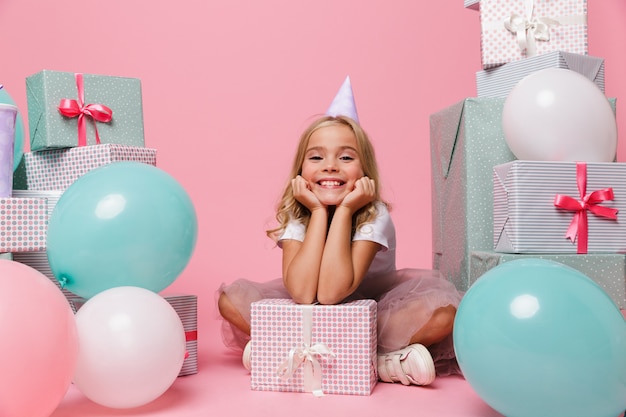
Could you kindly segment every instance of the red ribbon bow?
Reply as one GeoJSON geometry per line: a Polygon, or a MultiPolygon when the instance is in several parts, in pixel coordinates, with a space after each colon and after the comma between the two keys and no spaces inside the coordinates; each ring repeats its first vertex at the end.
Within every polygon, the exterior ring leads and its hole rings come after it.
{"type": "Polygon", "coordinates": [[[96,125],[96,121],[106,123],[110,122],[112,118],[112,110],[107,106],[99,104],[84,104],[84,90],[83,75],[77,72],[75,75],[78,94],[78,101],[73,99],[61,99],[58,109],[62,115],[71,118],[78,117],[78,146],[86,146],[87,142],[86,135],[85,116],[91,116],[95,131],[96,143],[100,145],[100,140],[96,125]]]}
{"type": "Polygon", "coordinates": [[[577,183],[580,194],[580,201],[568,196],[557,194],[554,201],[555,206],[562,209],[576,211],[565,236],[573,242],[578,234],[577,254],[586,254],[588,247],[588,226],[587,209],[596,215],[612,219],[617,219],[618,210],[613,208],[606,207],[598,205],[603,201],[614,200],[613,188],[608,188],[591,192],[590,194],[586,194],[587,166],[585,162],[577,162],[577,183]]]}

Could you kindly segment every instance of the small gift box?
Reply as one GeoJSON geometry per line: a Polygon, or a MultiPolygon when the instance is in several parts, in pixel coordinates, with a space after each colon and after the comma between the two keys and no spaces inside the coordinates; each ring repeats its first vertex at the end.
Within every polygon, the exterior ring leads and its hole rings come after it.
{"type": "Polygon", "coordinates": [[[369,395],[377,381],[376,357],[377,340],[376,302],[372,300],[359,300],[338,305],[300,305],[289,299],[265,299],[251,304],[251,389],[258,390],[300,392],[311,392],[316,395],[335,394],[369,395]]]}
{"type": "Polygon", "coordinates": [[[568,69],[580,73],[596,84],[601,91],[605,92],[605,70],[604,59],[600,58],[560,51],[553,51],[548,53],[505,64],[501,66],[480,71],[476,73],[477,95],[481,97],[507,97],[511,90],[525,77],[539,70],[550,68],[557,68],[568,69]]]}
{"type": "Polygon", "coordinates": [[[587,40],[587,0],[552,1],[540,0],[480,0],[481,40],[482,64],[484,69],[553,51],[561,51],[584,55],[588,53],[587,40]]]}
{"type": "Polygon", "coordinates": [[[470,254],[470,286],[482,275],[493,268],[505,262],[526,258],[537,258],[550,260],[566,265],[579,271],[593,280],[609,295],[619,308],[626,309],[626,255],[622,254],[507,254],[490,251],[475,251],[470,254]]]}
{"type": "Polygon", "coordinates": [[[626,222],[621,218],[626,212],[626,163],[523,161],[519,160],[493,167],[494,207],[493,211],[494,231],[494,247],[496,252],[515,253],[626,253],[626,222]]]}
{"type": "Polygon", "coordinates": [[[48,210],[46,198],[20,198],[10,197],[8,198],[0,198],[0,252],[21,252],[45,250],[46,244],[46,235],[48,220],[48,210]]]}
{"type": "Polygon", "coordinates": [[[101,144],[80,147],[24,153],[24,160],[27,188],[31,190],[64,190],[80,177],[90,171],[101,166],[120,161],[131,161],[144,163],[156,166],[156,149],[115,144],[101,144]]]}
{"type": "Polygon", "coordinates": [[[112,143],[144,147],[144,129],[141,84],[139,79],[131,78],[44,70],[26,78],[26,87],[31,151],[82,146],[90,144],[112,143]]]}
{"type": "MultiPolygon", "coordinates": [[[[186,294],[168,294],[162,296],[174,309],[181,320],[185,332],[187,353],[180,371],[179,377],[198,373],[198,337],[197,314],[197,296],[186,294]]],[[[78,311],[87,300],[83,298],[75,296],[69,296],[68,301],[74,313],[78,311]]]]}

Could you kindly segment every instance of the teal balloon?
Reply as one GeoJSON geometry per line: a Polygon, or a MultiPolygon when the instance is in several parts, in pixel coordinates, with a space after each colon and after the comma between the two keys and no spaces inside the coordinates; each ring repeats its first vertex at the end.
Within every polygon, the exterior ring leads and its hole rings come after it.
{"type": "MultiPolygon", "coordinates": [[[[24,151],[24,125],[21,113],[18,108],[18,112],[16,120],[15,133],[13,168],[15,170],[19,164],[22,158],[24,151]]],[[[0,88],[0,103],[6,104],[17,105],[5,88],[0,88]]]]}
{"type": "Polygon", "coordinates": [[[626,321],[615,303],[596,283],[582,273],[556,262],[532,258],[506,262],[487,272],[467,291],[458,308],[453,331],[454,346],[460,368],[469,384],[482,399],[494,409],[507,417],[616,417],[626,409],[626,321]]]}
{"type": "Polygon", "coordinates": [[[115,162],[89,172],[78,179],[61,195],[50,217],[47,234],[47,249],[49,264],[54,275],[64,288],[79,296],[88,298],[107,289],[120,286],[135,286],[158,292],[169,286],[177,278],[187,265],[195,247],[197,236],[197,217],[190,197],[178,182],[166,172],[151,165],[135,162],[115,162]]]}

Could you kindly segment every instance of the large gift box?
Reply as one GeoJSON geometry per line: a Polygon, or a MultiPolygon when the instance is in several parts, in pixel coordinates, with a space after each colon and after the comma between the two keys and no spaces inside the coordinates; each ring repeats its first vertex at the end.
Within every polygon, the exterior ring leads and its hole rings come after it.
{"type": "Polygon", "coordinates": [[[494,232],[493,239],[495,251],[509,253],[626,253],[626,193],[626,163],[604,162],[555,162],[519,160],[493,167],[494,208],[493,212],[494,232]]]}
{"type": "Polygon", "coordinates": [[[19,252],[44,250],[46,246],[46,236],[48,220],[49,219],[47,202],[45,198],[30,198],[4,197],[0,199],[0,252],[19,252]]]}
{"type": "Polygon", "coordinates": [[[377,318],[376,302],[372,300],[359,300],[337,305],[300,305],[289,299],[267,299],[251,303],[251,389],[256,390],[310,392],[316,395],[337,394],[369,395],[377,382],[377,318]]]}
{"type": "Polygon", "coordinates": [[[80,177],[86,173],[101,166],[120,161],[131,161],[144,163],[156,166],[156,149],[116,144],[100,144],[71,148],[24,153],[24,160],[26,188],[34,190],[64,190],[80,177]]]}
{"type": "Polygon", "coordinates": [[[562,51],[585,55],[588,51],[587,40],[587,0],[550,1],[546,0],[480,0],[481,40],[482,64],[484,69],[490,68],[521,59],[554,51],[562,51]]]}
{"type": "MultiPolygon", "coordinates": [[[[186,342],[186,355],[181,369],[178,375],[179,377],[198,373],[198,338],[197,315],[197,296],[189,294],[162,294],[163,298],[173,307],[181,320],[185,332],[186,342]]],[[[68,301],[74,313],[75,313],[84,305],[87,300],[80,297],[75,296],[73,297],[68,297],[68,301]]]]}
{"type": "Polygon", "coordinates": [[[546,54],[508,63],[500,66],[477,72],[476,77],[477,93],[478,97],[507,97],[511,90],[525,77],[537,71],[549,68],[557,68],[568,69],[580,73],[596,84],[601,91],[605,92],[605,67],[603,58],[589,56],[560,51],[553,51],[546,54]]]}
{"type": "Polygon", "coordinates": [[[430,120],[432,204],[433,269],[437,269],[460,290],[466,290],[469,264],[469,253],[474,250],[493,250],[493,197],[492,174],[493,166],[515,159],[504,139],[501,120],[504,98],[468,98],[432,115],[430,120]]]}
{"type": "Polygon", "coordinates": [[[43,70],[26,78],[26,87],[31,151],[71,147],[102,143],[114,143],[135,146],[144,146],[144,129],[141,84],[139,79],[133,78],[43,70]]]}
{"type": "Polygon", "coordinates": [[[506,262],[526,258],[541,258],[561,263],[579,271],[593,280],[609,295],[619,308],[626,309],[626,255],[621,254],[505,254],[491,251],[476,251],[471,253],[469,285],[471,285],[486,272],[499,265],[506,262]]]}

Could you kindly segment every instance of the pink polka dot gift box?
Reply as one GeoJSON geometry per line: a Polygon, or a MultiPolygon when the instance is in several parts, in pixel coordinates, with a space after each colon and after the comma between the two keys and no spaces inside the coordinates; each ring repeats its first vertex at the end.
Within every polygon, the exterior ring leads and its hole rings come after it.
{"type": "Polygon", "coordinates": [[[588,54],[587,29],[587,0],[480,0],[480,5],[482,65],[485,69],[554,51],[561,51],[584,55],[588,54]]]}
{"type": "Polygon", "coordinates": [[[24,252],[45,250],[46,244],[46,235],[48,220],[48,206],[45,198],[18,198],[8,197],[6,198],[0,198],[0,252],[24,252]]]}
{"type": "Polygon", "coordinates": [[[370,395],[377,381],[376,357],[377,345],[376,302],[372,300],[359,300],[337,305],[300,305],[289,299],[266,299],[252,303],[251,312],[251,389],[256,390],[295,392],[309,392],[317,396],[329,394],[370,395]]]}

